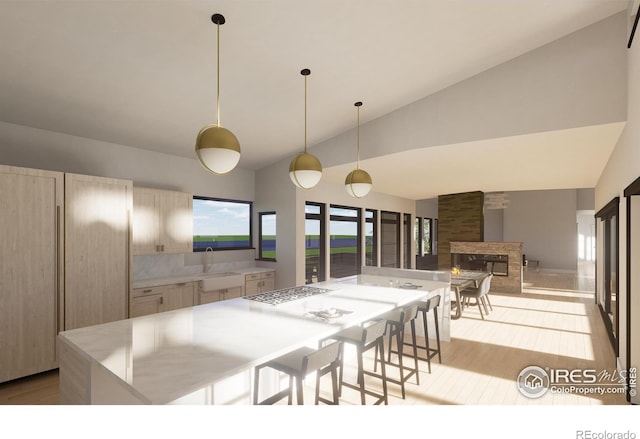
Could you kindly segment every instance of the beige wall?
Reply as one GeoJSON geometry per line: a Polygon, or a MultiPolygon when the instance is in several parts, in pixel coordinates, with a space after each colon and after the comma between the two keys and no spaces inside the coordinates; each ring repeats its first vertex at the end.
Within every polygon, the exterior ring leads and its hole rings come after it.
{"type": "MultiPolygon", "coordinates": [[[[625,244],[627,227],[626,220],[626,201],[623,196],[624,189],[640,175],[640,80],[640,41],[637,34],[635,41],[630,49],[626,49],[628,113],[628,120],[624,130],[595,188],[595,211],[599,210],[615,197],[620,197],[620,240],[619,261],[620,265],[619,278],[620,304],[620,347],[619,364],[625,369],[627,362],[627,356],[626,352],[627,340],[626,326],[627,322],[627,308],[631,305],[631,334],[635,334],[631,340],[631,365],[638,367],[640,363],[640,330],[640,285],[632,285],[631,296],[631,304],[627,303],[626,297],[627,285],[626,276],[627,253],[625,244]]],[[[633,261],[632,269],[635,273],[639,268],[637,256],[633,261]]],[[[598,249],[602,247],[601,232],[598,241],[598,249]]],[[[598,256],[602,255],[599,250],[598,256]]],[[[597,287],[602,288],[599,283],[597,287]]],[[[637,398],[636,403],[640,402],[637,398]]]]}

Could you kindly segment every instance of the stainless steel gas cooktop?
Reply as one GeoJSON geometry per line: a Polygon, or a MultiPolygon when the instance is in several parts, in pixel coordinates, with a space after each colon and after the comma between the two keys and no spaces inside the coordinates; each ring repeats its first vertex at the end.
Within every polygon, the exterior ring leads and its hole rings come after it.
{"type": "Polygon", "coordinates": [[[275,305],[292,301],[312,296],[329,292],[329,289],[307,286],[301,286],[295,287],[271,291],[254,295],[242,297],[245,299],[275,305]]]}

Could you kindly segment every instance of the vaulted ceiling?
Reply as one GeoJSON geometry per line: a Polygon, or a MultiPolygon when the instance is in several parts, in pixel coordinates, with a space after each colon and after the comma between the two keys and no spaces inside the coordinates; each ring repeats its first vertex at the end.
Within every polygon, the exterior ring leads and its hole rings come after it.
{"type": "MultiPolygon", "coordinates": [[[[185,157],[194,157],[194,140],[201,127],[216,120],[216,28],[209,19],[213,13],[223,13],[227,23],[220,28],[221,94],[221,122],[239,137],[243,151],[239,167],[255,170],[291,156],[302,149],[304,83],[299,70],[310,67],[312,73],[308,80],[308,143],[314,145],[354,128],[354,101],[367,99],[362,123],[372,120],[625,9],[626,0],[401,0],[336,0],[104,1],[1,1],[0,7],[0,120],[185,157]]],[[[434,193],[405,190],[390,174],[381,173],[390,163],[370,161],[371,168],[380,169],[379,190],[410,198],[426,198],[434,193]]],[[[430,151],[433,164],[444,163],[457,155],[443,146],[430,151]]],[[[585,134],[567,132],[549,142],[549,155],[554,143],[585,134]]],[[[338,180],[344,170],[339,166],[326,177],[338,180]]],[[[600,135],[615,142],[616,133],[608,130],[600,135]]],[[[522,148],[532,139],[510,139],[522,148]]],[[[505,140],[486,146],[497,149],[505,140]]]]}

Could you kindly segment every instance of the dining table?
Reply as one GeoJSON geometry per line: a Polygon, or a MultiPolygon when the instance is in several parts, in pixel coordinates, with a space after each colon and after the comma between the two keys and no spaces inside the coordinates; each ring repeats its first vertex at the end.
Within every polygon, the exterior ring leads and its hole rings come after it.
{"type": "Polygon", "coordinates": [[[461,271],[451,273],[451,288],[454,294],[455,304],[455,309],[454,306],[454,301],[452,301],[452,311],[451,320],[461,319],[463,310],[461,295],[461,291],[467,288],[478,288],[481,281],[492,273],[483,271],[467,270],[463,270],[461,271]]]}

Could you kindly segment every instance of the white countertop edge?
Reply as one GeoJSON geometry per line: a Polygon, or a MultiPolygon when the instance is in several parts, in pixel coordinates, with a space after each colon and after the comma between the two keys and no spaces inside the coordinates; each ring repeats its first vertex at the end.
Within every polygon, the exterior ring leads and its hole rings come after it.
{"type": "MultiPolygon", "coordinates": [[[[134,280],[132,282],[132,287],[133,289],[154,287],[166,285],[170,285],[178,283],[199,281],[205,278],[216,275],[216,272],[212,272],[206,273],[180,275],[163,277],[134,280]]],[[[258,273],[271,272],[275,271],[274,269],[261,267],[245,267],[243,268],[226,270],[222,272],[229,272],[238,273],[241,275],[254,274],[258,273]]]]}

